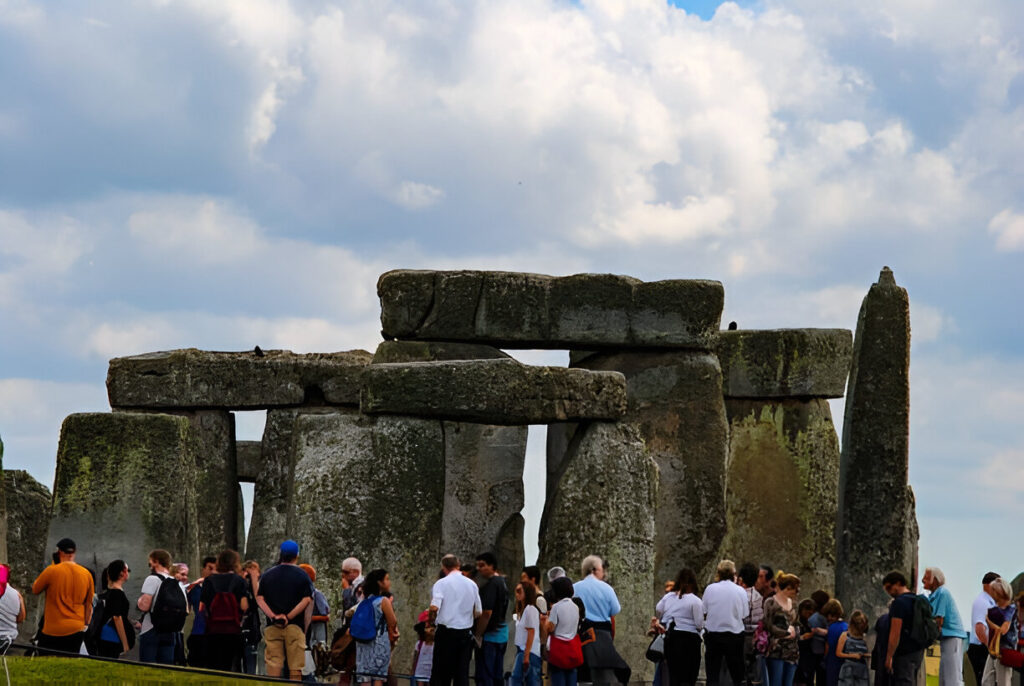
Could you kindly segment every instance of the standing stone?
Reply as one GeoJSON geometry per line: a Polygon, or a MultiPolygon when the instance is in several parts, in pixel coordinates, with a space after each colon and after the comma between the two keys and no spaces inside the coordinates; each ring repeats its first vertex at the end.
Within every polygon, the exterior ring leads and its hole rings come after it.
{"type": "MultiPolygon", "coordinates": [[[[524,504],[523,474],[528,430],[526,426],[503,426],[445,421],[442,426],[445,442],[445,494],[441,549],[458,555],[462,559],[471,559],[480,552],[493,551],[497,555],[500,569],[513,576],[524,564],[523,519],[520,513],[524,504]]],[[[478,359],[512,359],[506,354],[491,346],[452,343],[408,342],[390,341],[382,343],[375,353],[373,364],[478,359]]]]}
{"type": "Polygon", "coordinates": [[[877,616],[886,610],[888,599],[881,586],[882,579],[889,570],[898,569],[909,575],[914,574],[917,526],[913,512],[913,497],[908,484],[910,320],[908,292],[896,284],[892,272],[886,266],[861,305],[854,343],[853,359],[846,400],[840,469],[837,539],[836,593],[846,607],[863,609],[870,616],[877,616]]]}
{"type": "Polygon", "coordinates": [[[35,631],[38,619],[37,608],[41,607],[40,597],[31,593],[31,585],[44,566],[48,552],[46,547],[50,518],[52,495],[48,489],[23,470],[3,470],[3,483],[8,509],[6,543],[9,551],[15,551],[15,556],[7,558],[11,571],[10,583],[21,592],[26,604],[27,618],[19,627],[19,641],[26,642],[35,631]]]}
{"type": "Polygon", "coordinates": [[[654,515],[658,478],[658,467],[648,453],[639,429],[632,424],[595,422],[579,426],[575,434],[552,494],[545,504],[539,535],[539,564],[544,570],[556,565],[564,567],[571,578],[578,581],[582,559],[591,554],[601,555],[608,563],[607,581],[615,588],[623,611],[616,618],[616,647],[633,671],[633,680],[651,680],[654,666],[643,658],[648,641],[645,635],[655,603],[655,526],[654,515]]]}
{"type": "MultiPolygon", "coordinates": [[[[445,478],[445,440],[440,421],[338,414],[299,414],[294,422],[295,448],[296,538],[302,548],[301,557],[333,579],[340,570],[343,559],[351,555],[362,561],[364,573],[376,568],[387,568],[391,578],[398,623],[405,633],[415,624],[417,615],[429,606],[431,588],[440,568],[442,524],[445,478]]],[[[415,640],[403,640],[398,642],[393,657],[394,665],[410,665],[415,640]]],[[[333,608],[340,606],[339,590],[334,583],[321,585],[333,608]]]]}
{"type": "MultiPolygon", "coordinates": [[[[59,539],[70,536],[78,545],[77,562],[98,573],[113,559],[123,559],[134,569],[144,569],[150,549],[167,548],[175,559],[196,566],[199,560],[199,539],[197,511],[197,451],[202,444],[188,418],[163,414],[107,413],[70,414],[63,423],[58,450],[52,512],[46,549],[51,551],[59,539]]],[[[134,574],[124,589],[129,597],[137,597],[145,574],[134,574]]]]}
{"type": "MultiPolygon", "coordinates": [[[[9,560],[7,541],[8,537],[7,529],[8,525],[8,516],[5,492],[4,483],[0,481],[0,560],[9,560]]],[[[2,464],[4,447],[3,446],[2,438],[0,438],[0,471],[2,471],[2,464]]]]}
{"type": "Polygon", "coordinates": [[[296,457],[296,443],[295,424],[298,417],[304,414],[352,414],[356,410],[336,407],[308,407],[268,410],[262,441],[259,470],[255,477],[252,513],[246,545],[246,557],[256,560],[264,568],[276,562],[281,541],[296,537],[296,497],[294,477],[296,457]]]}
{"type": "Polygon", "coordinates": [[[809,592],[818,589],[832,590],[835,576],[835,533],[832,524],[836,518],[839,462],[839,441],[833,424],[828,400],[822,399],[783,399],[772,401],[726,398],[726,406],[730,423],[729,462],[727,500],[727,534],[721,555],[733,560],[768,564],[800,577],[802,587],[809,592]]]}
{"type": "MultiPolygon", "coordinates": [[[[595,370],[616,370],[625,374],[627,385],[627,410],[624,421],[636,424],[650,454],[658,465],[659,481],[656,515],[655,573],[658,584],[674,578],[682,567],[690,567],[703,579],[709,579],[719,558],[719,550],[726,531],[725,516],[726,462],[728,439],[728,427],[722,392],[722,375],[717,357],[712,353],[692,351],[599,353],[583,357],[574,354],[572,365],[595,370]]],[[[549,445],[554,449],[569,442],[555,426],[549,429],[549,445]]],[[[548,479],[552,478],[564,456],[548,451],[548,479]]]]}
{"type": "Polygon", "coordinates": [[[723,391],[730,424],[730,444],[727,498],[727,534],[722,555],[733,560],[768,564],[799,576],[805,589],[833,589],[835,570],[835,522],[838,496],[839,446],[827,398],[843,396],[852,353],[852,333],[841,328],[721,331],[716,351],[723,369],[723,391]]]}

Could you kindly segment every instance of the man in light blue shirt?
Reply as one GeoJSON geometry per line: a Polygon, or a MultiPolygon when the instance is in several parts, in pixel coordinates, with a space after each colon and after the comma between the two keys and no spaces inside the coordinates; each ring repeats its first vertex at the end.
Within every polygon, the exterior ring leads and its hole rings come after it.
{"type": "Polygon", "coordinates": [[[968,638],[968,633],[964,630],[959,612],[951,595],[945,585],[945,577],[941,569],[934,567],[927,567],[921,583],[929,593],[929,599],[936,622],[940,629],[940,653],[939,686],[962,686],[962,660],[963,640],[968,638]]]}
{"type": "Polygon", "coordinates": [[[605,575],[604,562],[600,556],[592,555],[584,559],[581,566],[581,571],[584,578],[574,584],[574,595],[583,602],[585,610],[585,628],[588,624],[595,632],[595,642],[584,649],[584,655],[589,673],[589,680],[596,686],[630,682],[630,670],[614,648],[612,643],[615,632],[615,617],[621,610],[620,604],[614,589],[604,581],[605,575]]]}

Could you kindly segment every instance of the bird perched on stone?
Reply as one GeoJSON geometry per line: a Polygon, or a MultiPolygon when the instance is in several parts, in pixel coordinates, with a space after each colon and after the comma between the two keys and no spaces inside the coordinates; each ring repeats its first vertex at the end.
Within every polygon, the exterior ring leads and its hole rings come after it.
{"type": "Polygon", "coordinates": [[[256,357],[263,357],[264,353],[260,346],[256,345],[253,351],[256,357]]]}
{"type": "Polygon", "coordinates": [[[731,321],[728,326],[728,330],[732,331],[737,330],[737,322],[733,321],[731,321]]]}

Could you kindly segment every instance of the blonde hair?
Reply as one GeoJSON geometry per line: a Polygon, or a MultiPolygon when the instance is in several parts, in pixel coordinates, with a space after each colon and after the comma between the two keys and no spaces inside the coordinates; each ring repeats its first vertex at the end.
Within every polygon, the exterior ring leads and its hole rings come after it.
{"type": "Polygon", "coordinates": [[[731,580],[735,579],[736,571],[735,563],[731,560],[723,559],[717,565],[716,573],[719,580],[731,580]]]}
{"type": "Polygon", "coordinates": [[[1013,592],[1009,583],[1005,579],[999,578],[991,582],[990,586],[994,594],[998,594],[1007,600],[1013,599],[1013,592]]]}
{"type": "Polygon", "coordinates": [[[777,578],[778,589],[783,590],[794,586],[798,591],[801,583],[798,576],[791,574],[781,573],[777,578]]]}

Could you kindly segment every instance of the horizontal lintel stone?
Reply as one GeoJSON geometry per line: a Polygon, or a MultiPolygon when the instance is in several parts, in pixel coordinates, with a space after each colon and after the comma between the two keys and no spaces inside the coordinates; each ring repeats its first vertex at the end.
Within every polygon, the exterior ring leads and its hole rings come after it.
{"type": "Polygon", "coordinates": [[[235,352],[217,352],[192,349],[182,349],[117,358],[110,361],[107,379],[108,395],[111,407],[119,409],[206,409],[253,410],[324,403],[357,406],[361,371],[370,361],[373,355],[363,350],[331,353],[298,354],[283,350],[235,352]]]}
{"type": "Polygon", "coordinates": [[[673,280],[645,282],[630,277],[608,274],[583,274],[561,277],[512,272],[395,270],[382,275],[378,282],[383,333],[386,338],[484,343],[503,348],[568,349],[594,347],[711,349],[717,336],[724,303],[724,290],[720,282],[707,280],[673,280]]]}
{"type": "Polygon", "coordinates": [[[726,398],[796,398],[800,397],[835,398],[844,396],[852,355],[852,333],[845,329],[778,329],[774,330],[733,330],[720,332],[716,349],[723,373],[723,392],[726,398]]]}
{"type": "Polygon", "coordinates": [[[525,365],[513,360],[466,360],[456,361],[374,364],[366,368],[360,406],[363,414],[393,414],[500,425],[519,425],[586,420],[614,420],[622,416],[626,408],[626,378],[620,373],[525,365]]]}

